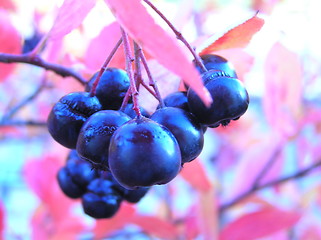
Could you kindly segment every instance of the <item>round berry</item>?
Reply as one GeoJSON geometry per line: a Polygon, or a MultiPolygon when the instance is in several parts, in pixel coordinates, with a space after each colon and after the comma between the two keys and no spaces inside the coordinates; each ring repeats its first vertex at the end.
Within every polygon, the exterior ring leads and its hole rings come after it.
{"type": "MultiPolygon", "coordinates": [[[[128,75],[124,70],[116,68],[107,68],[102,75],[97,86],[96,91],[96,95],[103,107],[103,109],[112,110],[118,110],[121,105],[124,97],[130,85],[130,81],[128,75]]],[[[100,72],[96,72],[91,78],[88,82],[86,87],[86,91],[91,91],[93,85],[99,73],[100,72]]]]}
{"type": "MultiPolygon", "coordinates": [[[[132,118],[135,118],[137,115],[135,111],[133,109],[133,103],[128,103],[125,108],[124,110],[124,114],[125,113],[132,118]]],[[[142,115],[143,116],[149,118],[150,116],[150,115],[144,108],[140,107],[139,108],[142,115]]]]}
{"type": "Polygon", "coordinates": [[[82,205],[85,213],[90,216],[97,219],[106,218],[110,218],[115,215],[119,208],[122,200],[121,196],[113,189],[113,183],[108,180],[97,178],[90,183],[87,188],[87,192],[82,197],[82,205]]]}
{"type": "Polygon", "coordinates": [[[114,132],[123,124],[132,119],[127,115],[121,111],[109,110],[103,110],[98,112],[97,112],[90,117],[88,119],[84,124],[81,129],[78,139],[77,146],[77,151],[79,155],[82,159],[86,160],[94,164],[95,167],[100,169],[107,170],[108,168],[108,151],[110,140],[114,132]]]}
{"type": "Polygon", "coordinates": [[[128,189],[134,189],[138,187],[142,187],[151,186],[155,184],[165,184],[172,180],[179,172],[181,164],[181,156],[179,146],[173,134],[165,127],[147,118],[142,117],[133,119],[118,128],[112,137],[109,148],[109,166],[112,173],[116,180],[124,187],[128,189]]]}
{"type": "MultiPolygon", "coordinates": [[[[236,75],[235,69],[231,62],[228,61],[228,60],[221,56],[213,54],[209,54],[205,55],[202,55],[201,58],[203,62],[203,63],[208,71],[211,70],[218,70],[217,74],[221,74],[221,76],[225,76],[230,77],[237,78],[237,73],[236,75]]],[[[203,73],[198,65],[196,67],[200,73],[203,73]]],[[[195,62],[194,60],[194,64],[196,65],[195,62]]]]}
{"type": "MultiPolygon", "coordinates": [[[[187,92],[185,91],[177,91],[179,92],[175,92],[168,95],[163,99],[164,105],[167,107],[173,107],[180,108],[186,111],[189,111],[189,108],[187,100],[187,92]]],[[[162,106],[158,105],[157,109],[162,108],[160,107],[162,106]]]]}
{"type": "Polygon", "coordinates": [[[90,94],[86,92],[75,92],[64,96],[54,105],[48,117],[47,124],[48,130],[51,135],[57,142],[66,147],[72,149],[76,148],[77,139],[81,128],[85,121],[94,113],[101,110],[101,105],[98,99],[94,96],[90,96],[90,94]]]}
{"type": "MultiPolygon", "coordinates": [[[[191,111],[196,117],[200,123],[205,125],[212,126],[217,126],[217,124],[225,125],[230,120],[236,119],[245,113],[248,107],[249,101],[249,97],[247,92],[242,82],[237,79],[233,78],[225,77],[218,77],[211,81],[208,81],[205,85],[212,97],[213,101],[210,107],[206,107],[202,101],[196,93],[191,89],[189,89],[188,94],[188,103],[191,111]]],[[[202,76],[208,77],[209,75],[208,73],[202,76]]]]}
{"type": "Polygon", "coordinates": [[[201,124],[197,120],[191,113],[179,108],[171,107],[166,107],[157,110],[150,118],[155,121],[169,129],[173,134],[177,140],[180,148],[182,159],[182,163],[189,162],[195,159],[201,152],[203,148],[204,140],[203,132],[201,124]]]}

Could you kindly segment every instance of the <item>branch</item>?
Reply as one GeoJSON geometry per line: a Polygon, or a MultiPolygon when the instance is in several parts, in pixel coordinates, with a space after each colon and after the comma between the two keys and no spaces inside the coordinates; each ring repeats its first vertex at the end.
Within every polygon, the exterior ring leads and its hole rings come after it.
{"type": "Polygon", "coordinates": [[[177,39],[179,40],[186,46],[193,56],[195,60],[195,63],[201,68],[202,72],[206,72],[207,70],[202,61],[200,57],[183,36],[174,26],[165,16],[162,12],[158,10],[156,6],[155,6],[148,0],[144,0],[144,2],[150,6],[166,23],[169,26],[176,36],[177,39]]]}
{"type": "Polygon", "coordinates": [[[269,187],[277,185],[282,184],[290,180],[298,179],[305,176],[311,172],[312,171],[321,166],[321,160],[320,160],[303,169],[302,169],[295,173],[282,177],[278,179],[272,180],[264,184],[260,185],[258,185],[245,192],[241,194],[231,201],[220,206],[219,210],[220,214],[222,213],[229,208],[239,203],[253,194],[258,191],[269,187]]]}
{"type": "Polygon", "coordinates": [[[71,69],[58,64],[50,63],[41,58],[39,55],[35,55],[35,56],[30,53],[22,54],[12,54],[0,53],[0,62],[5,63],[25,63],[33,65],[44,68],[44,69],[52,71],[61,76],[64,77],[70,76],[74,78],[83,85],[85,85],[87,81],[81,76],[77,73],[71,69]]]}

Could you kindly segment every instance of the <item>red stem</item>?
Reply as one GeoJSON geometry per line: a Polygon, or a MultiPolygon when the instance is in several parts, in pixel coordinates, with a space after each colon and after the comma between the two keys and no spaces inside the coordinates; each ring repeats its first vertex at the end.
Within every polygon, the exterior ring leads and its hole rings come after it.
{"type": "Polygon", "coordinates": [[[149,0],[144,0],[144,2],[150,6],[166,23],[171,29],[179,40],[183,42],[183,43],[189,50],[192,54],[195,60],[195,63],[201,68],[202,72],[206,72],[207,70],[202,61],[200,57],[183,36],[174,26],[164,15],[161,11],[158,10],[156,6],[152,4],[149,0]]]}
{"type": "Polygon", "coordinates": [[[132,62],[134,60],[132,57],[128,36],[126,32],[121,28],[123,42],[124,46],[124,50],[126,62],[126,70],[128,75],[130,79],[130,90],[133,101],[133,109],[136,113],[138,118],[142,117],[138,103],[138,91],[137,91],[135,79],[133,71],[132,62]]]}

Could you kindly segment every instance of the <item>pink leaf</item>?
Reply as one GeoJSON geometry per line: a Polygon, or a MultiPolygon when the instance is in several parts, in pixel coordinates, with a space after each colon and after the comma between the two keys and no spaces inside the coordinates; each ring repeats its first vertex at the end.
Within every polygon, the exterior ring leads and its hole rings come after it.
{"type": "Polygon", "coordinates": [[[222,231],[220,235],[220,240],[254,240],[259,238],[268,236],[277,232],[281,230],[285,230],[291,228],[299,220],[301,215],[294,211],[285,211],[272,207],[267,207],[255,212],[244,215],[234,221],[226,226],[222,231]]]}
{"type": "Polygon", "coordinates": [[[15,10],[16,8],[15,4],[10,0],[0,0],[0,8],[3,8],[9,10],[15,10]]]}
{"type": "Polygon", "coordinates": [[[163,65],[171,71],[179,76],[191,86],[201,97],[206,104],[211,104],[211,98],[207,90],[203,85],[199,75],[192,63],[187,56],[178,43],[178,40],[166,33],[160,26],[155,23],[155,21],[142,4],[140,0],[105,0],[106,3],[111,9],[118,21],[134,40],[138,42],[142,47],[145,50],[163,65]]]}
{"type": "Polygon", "coordinates": [[[211,188],[211,183],[207,176],[206,171],[205,173],[204,167],[199,161],[199,159],[196,159],[191,162],[185,164],[184,167],[180,173],[181,176],[189,183],[195,188],[200,191],[209,191],[211,188]]]}
{"type": "MultiPolygon", "coordinates": [[[[4,53],[17,54],[21,52],[21,39],[20,35],[12,24],[10,20],[10,17],[8,13],[0,8],[0,52],[4,53]]],[[[8,64],[0,63],[0,82],[4,80],[11,72],[15,67],[15,64],[8,64]]]]}
{"type": "Polygon", "coordinates": [[[260,18],[256,15],[254,16],[243,23],[237,26],[230,30],[222,36],[211,43],[204,49],[200,52],[200,55],[208,54],[219,50],[234,48],[240,48],[244,47],[249,43],[252,38],[252,36],[260,30],[264,24],[264,20],[260,18]]]}
{"type": "Polygon", "coordinates": [[[1,201],[0,204],[0,240],[4,239],[3,237],[4,227],[5,229],[4,224],[4,219],[5,221],[4,216],[5,218],[4,213],[4,207],[1,201]]]}
{"type": "Polygon", "coordinates": [[[178,234],[177,230],[174,225],[169,222],[157,217],[153,216],[152,216],[135,215],[133,219],[132,218],[132,223],[137,225],[142,228],[142,230],[152,236],[154,236],[161,239],[177,239],[178,235],[178,234]]]}
{"type": "Polygon", "coordinates": [[[114,216],[110,219],[105,219],[97,220],[93,230],[94,236],[95,234],[95,239],[101,239],[107,236],[115,231],[120,229],[124,227],[126,224],[130,223],[131,220],[135,214],[136,211],[133,205],[128,204],[124,202],[123,202],[120,208],[116,214],[115,216],[114,216]]]}
{"type": "MultiPolygon", "coordinates": [[[[120,27],[118,23],[114,22],[102,29],[99,35],[91,41],[86,51],[84,59],[86,67],[93,71],[98,71],[103,64],[105,60],[114,47],[121,36],[120,27]]],[[[109,66],[125,68],[124,53],[122,49],[118,49],[117,53],[114,56],[109,66]],[[115,60],[118,62],[115,64],[115,60]],[[121,59],[121,61],[118,60],[121,59]],[[122,64],[119,63],[122,62],[122,64]]]]}
{"type": "Polygon", "coordinates": [[[296,122],[302,111],[302,85],[303,75],[301,61],[299,57],[296,53],[292,52],[280,43],[276,43],[269,52],[265,65],[265,77],[266,75],[265,84],[266,84],[263,102],[264,109],[268,122],[277,130],[287,135],[292,135],[296,133],[297,124],[296,122]]]}
{"type": "Polygon", "coordinates": [[[83,1],[75,0],[65,0],[59,10],[53,26],[52,27],[49,33],[49,38],[53,39],[57,39],[61,38],[70,32],[81,24],[84,19],[90,11],[94,6],[97,0],[81,0],[83,1]]]}

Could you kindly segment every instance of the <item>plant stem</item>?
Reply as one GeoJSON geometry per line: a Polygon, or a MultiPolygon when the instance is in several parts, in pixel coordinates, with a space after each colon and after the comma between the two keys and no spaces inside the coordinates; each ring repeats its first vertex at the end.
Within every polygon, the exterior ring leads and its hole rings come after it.
{"type": "Polygon", "coordinates": [[[188,49],[192,54],[195,60],[195,63],[201,68],[202,72],[206,72],[207,70],[202,61],[200,57],[183,36],[174,26],[165,16],[162,12],[158,10],[156,6],[152,4],[149,0],[144,0],[144,2],[150,6],[166,23],[169,26],[176,36],[176,38],[180,40],[188,49]]]}
{"type": "Polygon", "coordinates": [[[142,115],[139,108],[138,101],[138,91],[137,91],[135,79],[133,71],[132,62],[133,60],[129,42],[128,36],[126,32],[125,32],[123,28],[121,28],[123,42],[124,46],[124,50],[126,62],[126,70],[128,75],[130,79],[130,91],[133,101],[133,109],[136,113],[138,118],[140,118],[143,116],[142,115]]]}
{"type": "Polygon", "coordinates": [[[114,55],[120,46],[122,42],[122,38],[120,39],[119,39],[115,46],[112,50],[109,55],[106,59],[97,76],[93,84],[91,89],[90,96],[95,96],[96,92],[96,89],[98,85],[101,78],[101,77],[107,68],[108,65],[112,59],[114,55]]]}
{"type": "Polygon", "coordinates": [[[141,60],[143,64],[147,74],[149,81],[149,85],[152,86],[156,94],[156,96],[159,102],[161,107],[163,108],[165,105],[160,93],[160,92],[156,83],[154,79],[153,78],[148,66],[146,58],[141,48],[140,49],[141,60]]]}
{"type": "Polygon", "coordinates": [[[219,211],[221,213],[222,213],[229,208],[239,203],[255,193],[256,192],[263,189],[273,186],[277,185],[282,184],[290,180],[297,179],[298,179],[305,176],[312,171],[321,166],[321,160],[314,163],[307,167],[287,176],[282,177],[278,179],[272,180],[268,182],[261,185],[257,185],[257,186],[241,194],[231,201],[220,206],[219,211]]]}
{"type": "Polygon", "coordinates": [[[33,65],[44,68],[44,69],[52,71],[59,75],[63,77],[66,77],[70,76],[74,78],[83,85],[84,85],[86,84],[86,80],[81,76],[70,68],[65,67],[61,65],[47,62],[38,55],[33,55],[29,53],[23,54],[12,54],[0,53],[0,62],[5,63],[25,63],[33,65]]]}

